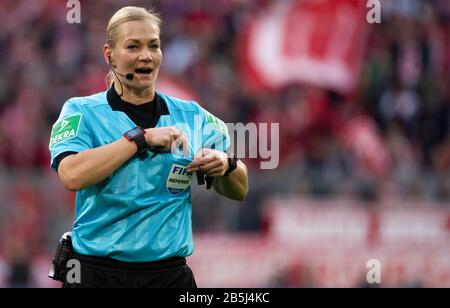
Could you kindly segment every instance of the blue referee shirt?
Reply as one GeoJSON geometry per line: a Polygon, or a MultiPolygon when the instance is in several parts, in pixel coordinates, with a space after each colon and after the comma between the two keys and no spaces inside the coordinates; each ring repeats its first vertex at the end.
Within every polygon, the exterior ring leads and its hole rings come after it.
{"type": "MultiPolygon", "coordinates": [[[[193,241],[191,219],[191,176],[186,171],[186,167],[191,161],[196,152],[203,148],[211,148],[224,151],[229,147],[230,141],[226,125],[195,102],[182,100],[160,93],[156,93],[155,106],[156,117],[154,127],[175,126],[187,135],[189,142],[189,153],[186,157],[181,153],[168,153],[154,154],[150,152],[144,157],[134,156],[102,182],[77,192],[76,199],[75,219],[72,232],[72,239],[75,252],[86,255],[108,257],[122,261],[133,262],[146,262],[164,259],[175,256],[187,257],[193,253],[193,241]]],[[[123,137],[123,133],[137,126],[126,113],[111,107],[111,91],[116,95],[113,86],[110,90],[90,96],[71,98],[64,105],[57,122],[53,125],[49,147],[52,167],[56,170],[58,163],[57,156],[69,152],[75,153],[109,144],[123,137]]]]}

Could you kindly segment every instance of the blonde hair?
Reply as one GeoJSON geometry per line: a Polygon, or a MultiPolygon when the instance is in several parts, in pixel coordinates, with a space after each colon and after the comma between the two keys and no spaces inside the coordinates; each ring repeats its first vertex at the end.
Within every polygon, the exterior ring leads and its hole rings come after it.
{"type": "MultiPolygon", "coordinates": [[[[106,33],[106,43],[111,49],[116,45],[118,34],[118,27],[122,24],[129,21],[137,21],[142,20],[149,19],[155,22],[157,26],[158,35],[160,35],[160,28],[162,21],[159,14],[155,13],[153,9],[148,9],[141,7],[131,6],[127,6],[117,10],[114,14],[110,19],[107,26],[106,33]]],[[[113,72],[110,70],[106,78],[110,87],[112,83],[114,78],[113,72]]]]}

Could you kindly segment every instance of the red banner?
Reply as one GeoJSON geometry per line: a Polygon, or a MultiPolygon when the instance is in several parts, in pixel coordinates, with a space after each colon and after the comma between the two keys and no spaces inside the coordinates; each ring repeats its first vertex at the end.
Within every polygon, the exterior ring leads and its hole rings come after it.
{"type": "Polygon", "coordinates": [[[342,142],[353,154],[357,160],[359,171],[365,174],[369,174],[381,177],[387,174],[389,170],[390,163],[388,151],[381,136],[377,130],[375,122],[369,117],[362,115],[358,115],[346,121],[343,126],[339,136],[342,142]]]}
{"type": "Polygon", "coordinates": [[[364,50],[367,27],[365,1],[355,0],[334,0],[306,1],[298,0],[277,3],[252,21],[244,32],[242,39],[243,54],[240,55],[244,75],[251,85],[270,90],[276,90],[293,83],[308,83],[342,92],[350,91],[355,85],[358,78],[361,61],[364,50]]]}

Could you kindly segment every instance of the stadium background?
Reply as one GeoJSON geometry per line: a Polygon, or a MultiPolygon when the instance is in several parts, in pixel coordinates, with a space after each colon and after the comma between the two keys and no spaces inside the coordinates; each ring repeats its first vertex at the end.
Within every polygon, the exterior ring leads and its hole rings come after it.
{"type": "Polygon", "coordinates": [[[1,0],[0,5],[0,161],[0,286],[51,287],[59,285],[47,278],[49,263],[59,236],[70,227],[73,216],[74,194],[64,190],[49,166],[48,146],[50,129],[66,99],[104,90],[107,67],[101,55],[107,19],[123,4],[153,6],[162,13],[164,62],[160,75],[159,88],[177,95],[196,98],[201,105],[227,122],[280,123],[280,162],[275,170],[261,170],[258,165],[263,159],[246,159],[250,172],[250,192],[244,204],[233,203],[193,184],[193,214],[196,249],[189,261],[201,287],[366,287],[367,260],[375,258],[381,263],[381,284],[371,286],[394,287],[450,287],[450,134],[450,2],[443,0],[381,0],[381,24],[368,24],[365,18],[368,11],[365,0],[313,1],[216,0],[112,1],[81,1],[81,24],[68,24],[66,0],[1,0]]]}

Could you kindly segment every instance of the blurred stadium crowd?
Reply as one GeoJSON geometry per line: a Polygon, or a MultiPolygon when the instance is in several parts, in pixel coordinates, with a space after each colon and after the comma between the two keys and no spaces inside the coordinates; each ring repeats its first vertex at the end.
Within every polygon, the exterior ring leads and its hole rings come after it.
{"type": "MultiPolygon", "coordinates": [[[[238,231],[259,230],[264,227],[261,217],[261,206],[269,196],[294,194],[320,198],[346,195],[374,205],[385,198],[431,200],[443,206],[450,202],[450,2],[443,0],[382,1],[382,22],[370,26],[358,88],[353,93],[344,95],[312,85],[292,84],[276,92],[257,92],[247,86],[241,75],[238,44],[240,31],[251,18],[271,5],[273,1],[255,0],[215,0],[213,6],[210,1],[189,0],[183,1],[165,0],[161,1],[130,1],[126,3],[154,7],[161,12],[163,20],[162,36],[164,59],[161,75],[189,88],[196,96],[201,105],[227,122],[280,123],[280,164],[276,170],[260,170],[258,159],[246,159],[250,172],[251,190],[245,206],[237,208],[201,187],[193,187],[194,223],[196,231],[238,231]],[[373,126],[381,142],[367,158],[361,158],[346,143],[344,126],[359,118],[373,126]]],[[[53,0],[22,1],[2,0],[0,4],[0,66],[2,70],[0,86],[0,257],[0,270],[8,268],[13,274],[8,281],[0,281],[0,285],[26,285],[29,273],[26,260],[33,256],[52,254],[58,235],[71,226],[74,195],[64,190],[49,166],[48,146],[50,130],[66,99],[104,90],[107,68],[101,52],[105,39],[106,21],[124,1],[82,1],[82,23],[67,24],[65,1],[53,0]],[[16,265],[7,265],[13,259],[16,265]]]]}

